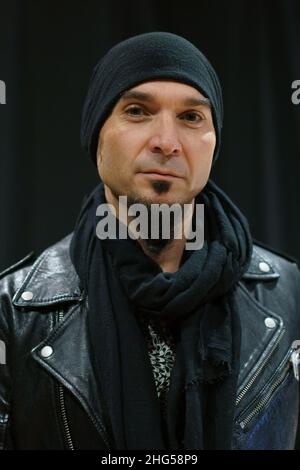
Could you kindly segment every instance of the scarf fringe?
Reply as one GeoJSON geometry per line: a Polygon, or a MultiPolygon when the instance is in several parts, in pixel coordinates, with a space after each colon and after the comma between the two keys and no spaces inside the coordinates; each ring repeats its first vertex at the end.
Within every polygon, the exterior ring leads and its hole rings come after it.
{"type": "Polygon", "coordinates": [[[232,372],[231,364],[229,362],[222,360],[211,360],[209,364],[204,364],[202,372],[197,376],[191,380],[184,386],[184,390],[186,391],[196,386],[199,387],[202,385],[207,384],[212,385],[221,381],[227,378],[232,372]],[[224,369],[217,373],[216,369],[221,367],[224,369]]]}

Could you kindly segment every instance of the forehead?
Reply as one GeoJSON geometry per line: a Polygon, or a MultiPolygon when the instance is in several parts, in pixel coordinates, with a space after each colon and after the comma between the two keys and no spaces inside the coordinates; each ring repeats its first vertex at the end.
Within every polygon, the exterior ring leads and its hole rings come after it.
{"type": "Polygon", "coordinates": [[[148,81],[133,87],[123,92],[120,99],[121,101],[129,99],[139,99],[146,101],[158,100],[171,98],[172,100],[176,99],[184,101],[188,104],[193,105],[199,105],[203,104],[210,105],[209,100],[197,89],[187,84],[175,81],[167,80],[155,80],[151,81],[148,81]]]}

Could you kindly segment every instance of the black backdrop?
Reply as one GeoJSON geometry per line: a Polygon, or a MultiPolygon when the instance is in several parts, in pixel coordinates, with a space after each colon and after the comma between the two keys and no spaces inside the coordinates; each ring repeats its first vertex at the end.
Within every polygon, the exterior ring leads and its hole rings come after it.
{"type": "Polygon", "coordinates": [[[92,67],[101,56],[115,43],[132,35],[147,31],[164,30],[182,35],[199,47],[208,57],[218,72],[223,86],[225,110],[225,121],[221,154],[211,176],[238,205],[247,217],[254,237],[276,248],[300,258],[299,230],[300,106],[292,103],[292,82],[300,79],[300,2],[296,0],[268,1],[228,1],[206,0],[171,2],[152,0],[102,0],[68,1],[0,0],[0,79],[6,82],[6,104],[0,104],[0,222],[0,270],[32,250],[38,253],[47,246],[72,231],[83,195],[93,188],[97,181],[96,171],[80,148],[79,133],[81,109],[92,67]]]}

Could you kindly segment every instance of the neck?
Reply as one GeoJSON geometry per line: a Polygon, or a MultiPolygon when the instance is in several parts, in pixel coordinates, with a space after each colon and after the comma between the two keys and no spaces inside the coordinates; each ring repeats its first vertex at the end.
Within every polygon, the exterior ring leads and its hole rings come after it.
{"type": "Polygon", "coordinates": [[[138,241],[146,255],[147,255],[152,259],[159,265],[163,272],[174,272],[178,271],[180,267],[181,261],[185,246],[185,240],[179,239],[181,240],[172,240],[161,252],[157,253],[153,253],[147,249],[147,246],[144,240],[138,240],[138,241]]]}
{"type": "MultiPolygon", "coordinates": [[[[149,244],[143,239],[137,239],[138,242],[146,255],[148,256],[159,265],[163,272],[175,272],[179,270],[186,242],[185,234],[188,233],[192,223],[193,212],[194,208],[195,200],[193,199],[188,211],[183,211],[183,218],[180,222],[179,232],[183,235],[178,239],[173,238],[169,240],[161,250],[155,250],[155,252],[149,248],[149,244]]],[[[113,205],[116,211],[116,217],[128,226],[128,224],[135,218],[127,214],[126,219],[120,215],[124,212],[124,206],[122,211],[120,210],[119,201],[112,193],[110,189],[105,184],[105,195],[107,202],[113,205]]]]}

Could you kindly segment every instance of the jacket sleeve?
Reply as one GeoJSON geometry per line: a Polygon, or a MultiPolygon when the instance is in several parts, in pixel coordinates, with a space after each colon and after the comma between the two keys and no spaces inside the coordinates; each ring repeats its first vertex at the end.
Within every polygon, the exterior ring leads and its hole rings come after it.
{"type": "Polygon", "coordinates": [[[12,415],[11,411],[12,379],[12,371],[11,363],[13,342],[11,339],[13,328],[13,314],[12,297],[16,289],[15,282],[15,274],[17,270],[23,268],[35,258],[33,250],[23,258],[0,273],[0,450],[7,449],[14,449],[14,445],[13,434],[11,430],[12,415]]]}
{"type": "MultiPolygon", "coordinates": [[[[296,302],[297,308],[298,327],[298,331],[300,331],[300,268],[298,264],[297,267],[297,279],[296,290],[297,304],[296,302]]],[[[299,391],[298,398],[299,402],[298,415],[298,426],[296,438],[295,447],[296,450],[300,450],[300,380],[299,383],[299,391]]],[[[299,367],[300,369],[300,365],[299,363],[299,367]]]]}
{"type": "Polygon", "coordinates": [[[3,294],[5,281],[3,278],[0,282],[0,450],[13,448],[10,430],[10,406],[11,384],[9,361],[9,334],[7,318],[9,318],[10,303],[7,294],[3,294]]]}

